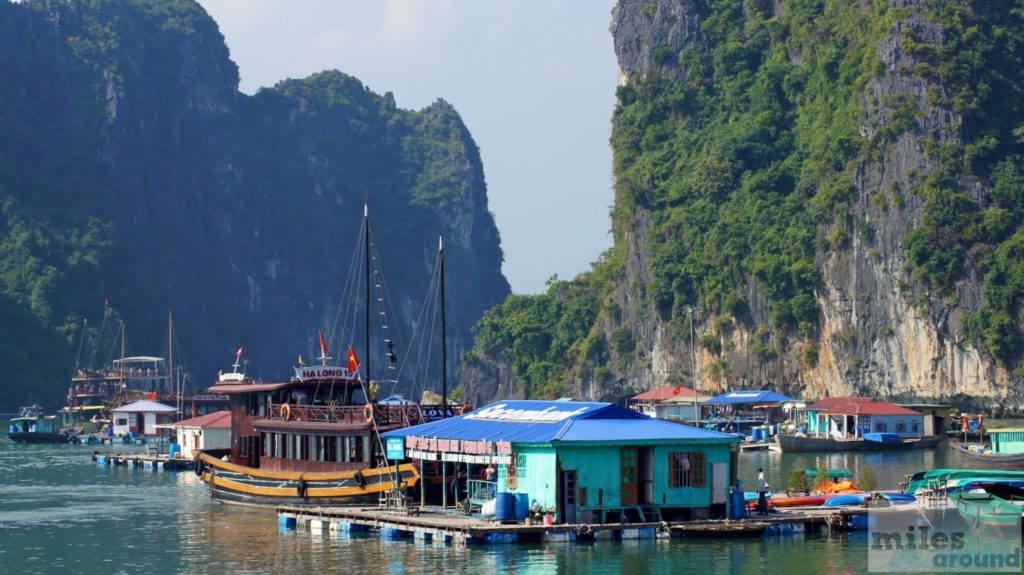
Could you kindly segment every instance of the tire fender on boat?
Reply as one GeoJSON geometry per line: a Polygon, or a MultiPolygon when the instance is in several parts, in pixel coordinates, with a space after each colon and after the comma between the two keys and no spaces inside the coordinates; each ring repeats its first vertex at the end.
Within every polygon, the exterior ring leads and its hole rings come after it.
{"type": "Polygon", "coordinates": [[[204,462],[197,456],[194,462],[194,471],[196,475],[201,477],[203,473],[204,462]]]}
{"type": "Polygon", "coordinates": [[[302,498],[306,498],[306,493],[308,485],[303,475],[300,475],[298,479],[297,486],[297,495],[302,498]]]}
{"type": "Polygon", "coordinates": [[[366,480],[361,471],[357,470],[353,476],[354,480],[359,487],[365,487],[366,483],[366,480]]]}

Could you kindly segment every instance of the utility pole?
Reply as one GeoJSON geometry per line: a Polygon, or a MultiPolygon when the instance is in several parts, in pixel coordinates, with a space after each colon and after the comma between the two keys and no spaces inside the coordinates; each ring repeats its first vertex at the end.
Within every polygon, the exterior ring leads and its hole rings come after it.
{"type": "Polygon", "coordinates": [[[683,309],[689,317],[690,340],[691,352],[691,363],[692,385],[694,408],[694,426],[699,427],[700,414],[698,402],[696,367],[696,351],[694,345],[693,316],[696,310],[695,307],[687,305],[683,309]]]}

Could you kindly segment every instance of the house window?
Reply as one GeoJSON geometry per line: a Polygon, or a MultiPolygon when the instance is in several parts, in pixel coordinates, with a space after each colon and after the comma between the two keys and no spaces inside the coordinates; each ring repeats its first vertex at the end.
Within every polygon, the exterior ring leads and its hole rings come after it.
{"type": "Polygon", "coordinates": [[[912,432],[918,432],[919,430],[919,425],[918,421],[914,420],[911,424],[911,428],[912,432]]]}
{"type": "Polygon", "coordinates": [[[128,424],[128,419],[126,418],[118,418],[115,423],[115,425],[120,426],[127,426],[128,424]]]}
{"type": "Polygon", "coordinates": [[[669,454],[669,487],[703,487],[705,483],[705,454],[701,452],[674,452],[669,454]]]}
{"type": "Polygon", "coordinates": [[[875,422],[874,427],[874,431],[877,432],[887,432],[887,423],[885,422],[875,422]]]}
{"type": "Polygon", "coordinates": [[[521,454],[512,454],[511,458],[511,462],[506,468],[506,479],[507,489],[518,489],[520,479],[526,480],[527,465],[526,467],[526,456],[521,454]]]}
{"type": "Polygon", "coordinates": [[[895,424],[895,432],[899,433],[902,432],[906,432],[906,425],[905,421],[901,420],[898,420],[895,424]]]}

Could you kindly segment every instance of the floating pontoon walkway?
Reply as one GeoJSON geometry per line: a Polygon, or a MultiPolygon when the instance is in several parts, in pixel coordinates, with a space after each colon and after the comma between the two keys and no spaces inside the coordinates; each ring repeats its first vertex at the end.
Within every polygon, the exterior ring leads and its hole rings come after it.
{"type": "Polygon", "coordinates": [[[571,542],[603,540],[653,539],[675,537],[720,537],[807,532],[819,529],[850,530],[855,517],[867,515],[867,508],[812,508],[774,513],[769,516],[736,520],[702,520],[682,522],[660,522],[630,523],[527,525],[522,522],[500,522],[428,507],[413,513],[358,506],[325,507],[283,506],[278,508],[279,523],[282,528],[303,527],[313,532],[334,531],[345,533],[371,531],[379,532],[381,537],[392,539],[408,538],[458,544],[533,542],[571,542]]]}

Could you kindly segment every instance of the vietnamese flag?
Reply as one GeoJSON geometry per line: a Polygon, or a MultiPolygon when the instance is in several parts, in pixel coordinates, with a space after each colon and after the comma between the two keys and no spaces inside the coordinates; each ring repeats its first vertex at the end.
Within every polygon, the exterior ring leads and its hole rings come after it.
{"type": "Polygon", "coordinates": [[[347,367],[350,372],[354,372],[358,370],[359,360],[351,346],[349,346],[347,354],[347,360],[348,364],[347,367]]]}
{"type": "Polygon", "coordinates": [[[326,358],[328,355],[328,347],[326,342],[323,336],[322,331],[318,331],[319,341],[320,347],[322,352],[322,356],[326,358]]]}

